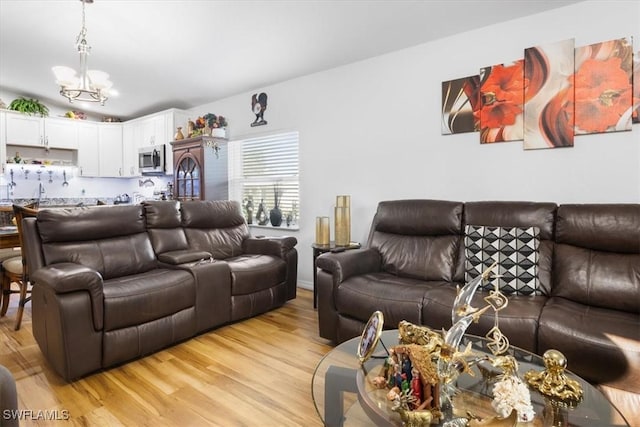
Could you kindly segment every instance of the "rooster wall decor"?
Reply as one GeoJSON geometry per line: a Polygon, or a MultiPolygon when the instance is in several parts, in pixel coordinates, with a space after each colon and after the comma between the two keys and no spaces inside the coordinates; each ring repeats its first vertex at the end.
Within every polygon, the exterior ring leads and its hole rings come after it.
{"type": "Polygon", "coordinates": [[[252,110],[256,117],[253,123],[251,123],[251,127],[263,125],[267,125],[267,121],[263,119],[264,113],[267,107],[267,94],[263,92],[259,94],[252,94],[252,100],[251,104],[252,106],[252,110]]]}

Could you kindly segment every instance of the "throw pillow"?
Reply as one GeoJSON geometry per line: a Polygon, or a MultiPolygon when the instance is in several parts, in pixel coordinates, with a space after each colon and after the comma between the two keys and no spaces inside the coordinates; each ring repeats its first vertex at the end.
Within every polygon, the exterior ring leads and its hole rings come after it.
{"type": "MultiPolygon", "coordinates": [[[[465,231],[465,252],[466,256],[465,275],[466,282],[478,276],[487,268],[496,261],[498,262],[496,273],[502,277],[497,278],[500,290],[505,294],[526,295],[542,295],[542,289],[539,288],[537,268],[538,264],[539,236],[539,228],[535,227],[528,228],[467,225],[465,231]]],[[[494,286],[493,281],[488,281],[481,286],[483,290],[491,290],[494,286]]]]}

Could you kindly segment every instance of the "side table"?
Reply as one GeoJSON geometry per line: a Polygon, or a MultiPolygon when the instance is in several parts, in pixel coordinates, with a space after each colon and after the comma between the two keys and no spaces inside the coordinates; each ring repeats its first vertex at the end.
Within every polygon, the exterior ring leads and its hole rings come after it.
{"type": "Polygon", "coordinates": [[[341,252],[345,250],[355,249],[359,249],[361,246],[361,244],[357,242],[350,242],[348,246],[337,246],[333,240],[327,245],[323,245],[314,243],[312,244],[313,254],[313,305],[314,309],[317,308],[317,268],[316,263],[317,257],[323,253],[330,252],[341,252]]]}

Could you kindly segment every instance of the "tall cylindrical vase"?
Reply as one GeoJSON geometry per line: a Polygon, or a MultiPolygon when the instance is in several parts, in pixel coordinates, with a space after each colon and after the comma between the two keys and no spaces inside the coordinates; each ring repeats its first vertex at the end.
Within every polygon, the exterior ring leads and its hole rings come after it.
{"type": "Polygon", "coordinates": [[[330,245],[330,221],[329,217],[324,217],[316,217],[316,236],[315,243],[319,245],[330,245]]]}
{"type": "Polygon", "coordinates": [[[336,246],[348,246],[351,240],[350,231],[350,196],[346,195],[341,195],[336,197],[335,218],[335,242],[336,246]]]}

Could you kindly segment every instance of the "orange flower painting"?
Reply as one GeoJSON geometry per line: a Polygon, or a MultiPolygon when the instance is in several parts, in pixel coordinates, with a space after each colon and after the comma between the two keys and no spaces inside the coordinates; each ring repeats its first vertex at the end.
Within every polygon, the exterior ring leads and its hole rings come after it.
{"type": "Polygon", "coordinates": [[[559,42],[525,49],[525,80],[528,84],[525,88],[524,137],[524,150],[566,147],[572,147],[574,143],[574,90],[570,83],[574,69],[574,39],[559,42]]]}
{"type": "Polygon", "coordinates": [[[575,91],[575,135],[631,130],[633,105],[632,98],[632,62],[633,54],[631,43],[625,38],[582,47],[576,48],[576,72],[569,80],[575,91]]]}
{"type": "Polygon", "coordinates": [[[640,50],[635,53],[634,59],[633,72],[633,100],[632,123],[640,123],[640,50]]]}
{"type": "Polygon", "coordinates": [[[522,140],[524,133],[523,121],[524,103],[524,89],[527,83],[524,77],[524,60],[520,60],[508,65],[502,64],[484,68],[480,70],[480,125],[481,130],[480,135],[481,144],[507,141],[522,140]]]}

